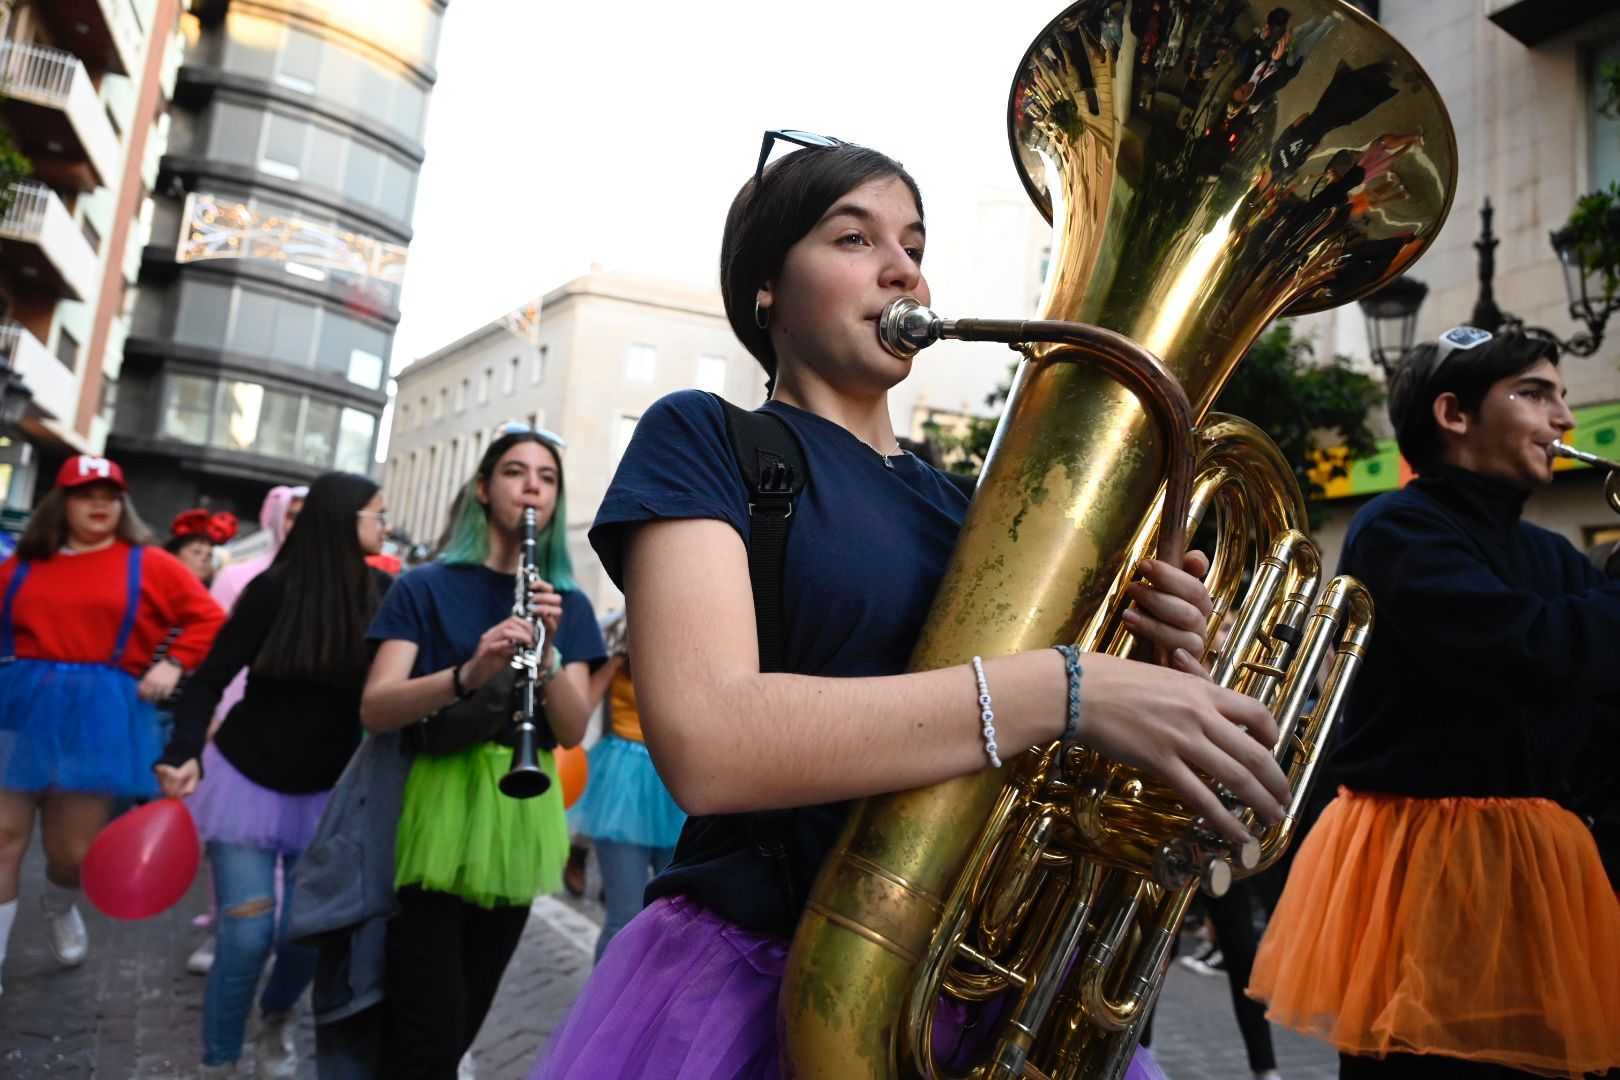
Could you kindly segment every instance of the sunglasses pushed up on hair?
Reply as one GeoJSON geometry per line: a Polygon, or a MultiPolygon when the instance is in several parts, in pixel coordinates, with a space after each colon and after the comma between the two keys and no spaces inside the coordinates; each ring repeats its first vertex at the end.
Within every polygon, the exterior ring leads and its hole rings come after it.
{"type": "Polygon", "coordinates": [[[811,149],[821,149],[832,148],[844,145],[843,140],[806,131],[791,129],[773,129],[765,132],[754,178],[755,186],[761,181],[764,169],[769,160],[774,144],[778,140],[811,149]]]}
{"type": "Polygon", "coordinates": [[[547,428],[532,425],[519,421],[508,421],[496,426],[491,439],[513,435],[532,434],[560,450],[566,449],[567,442],[561,435],[547,428]]]}

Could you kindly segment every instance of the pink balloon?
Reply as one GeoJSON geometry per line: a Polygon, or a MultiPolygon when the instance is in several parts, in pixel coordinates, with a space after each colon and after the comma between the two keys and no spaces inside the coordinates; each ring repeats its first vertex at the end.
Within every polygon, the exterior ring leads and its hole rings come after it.
{"type": "Polygon", "coordinates": [[[186,806],[177,798],[162,798],[131,811],[110,822],[95,839],[86,854],[80,873],[84,894],[97,909],[111,917],[128,920],[146,919],[167,910],[184,896],[194,880],[200,864],[201,848],[196,826],[186,806]]]}

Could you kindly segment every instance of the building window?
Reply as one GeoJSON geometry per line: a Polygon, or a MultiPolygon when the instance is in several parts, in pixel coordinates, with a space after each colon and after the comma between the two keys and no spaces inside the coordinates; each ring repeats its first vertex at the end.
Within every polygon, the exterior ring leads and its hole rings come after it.
{"type": "Polygon", "coordinates": [[[79,343],[65,328],[59,332],[56,354],[57,359],[70,371],[76,371],[76,362],[79,349],[79,343]]]}
{"type": "Polygon", "coordinates": [[[411,413],[409,404],[401,404],[399,409],[398,418],[398,430],[402,433],[409,430],[410,417],[411,413]]]}
{"type": "Polygon", "coordinates": [[[1589,98],[1592,121],[1592,189],[1603,188],[1620,180],[1620,116],[1605,115],[1596,109],[1605,99],[1607,93],[1601,71],[1605,65],[1620,62],[1620,38],[1614,38],[1594,48],[1588,59],[1589,98]]]}
{"type": "Polygon", "coordinates": [[[470,391],[470,379],[463,378],[458,385],[455,403],[455,410],[458,414],[464,411],[467,403],[470,391]]]}
{"type": "Polygon", "coordinates": [[[478,403],[482,405],[488,403],[493,379],[493,368],[485,368],[480,378],[478,393],[478,403]]]}
{"type": "Polygon", "coordinates": [[[101,236],[87,216],[81,223],[81,233],[94,252],[99,255],[101,251],[101,236]]]}
{"type": "Polygon", "coordinates": [[[640,419],[639,415],[620,415],[617,421],[614,434],[614,439],[608,473],[610,478],[616,472],[619,462],[631,441],[636,427],[640,419]]]}
{"type": "Polygon", "coordinates": [[[310,399],[307,404],[298,460],[320,468],[330,468],[334,459],[334,451],[337,440],[340,407],[333,403],[310,399]]]}
{"type": "Polygon", "coordinates": [[[209,428],[214,406],[215,381],[209,378],[187,375],[171,375],[166,380],[166,398],[160,435],[164,437],[203,446],[208,442],[209,428]]]}
{"type": "Polygon", "coordinates": [[[305,156],[305,146],[309,132],[309,125],[272,112],[268,118],[264,145],[259,162],[259,170],[269,175],[288,180],[300,180],[305,156]]]}
{"type": "Polygon", "coordinates": [[[303,396],[281,391],[267,390],[264,395],[255,449],[259,454],[285,459],[293,459],[296,455],[298,426],[303,396]]]}
{"type": "Polygon", "coordinates": [[[213,444],[230,450],[246,452],[255,449],[264,397],[264,386],[254,383],[233,381],[224,383],[221,404],[220,422],[213,430],[213,444]]]}
{"type": "Polygon", "coordinates": [[[506,373],[503,389],[504,394],[510,395],[515,391],[518,378],[518,372],[520,364],[520,358],[515,356],[510,359],[506,373]]]}
{"type": "Polygon", "coordinates": [[[698,389],[722,395],[726,386],[728,371],[728,363],[725,357],[714,355],[699,355],[698,359],[696,378],[693,385],[698,389]]]}
{"type": "Polygon", "coordinates": [[[283,87],[311,95],[315,92],[320,72],[323,44],[320,39],[291,27],[287,27],[279,56],[275,82],[283,87]]]}
{"type": "Polygon", "coordinates": [[[544,381],[548,357],[548,347],[544,345],[539,345],[533,368],[532,385],[539,385],[544,381]]]}
{"type": "Polygon", "coordinates": [[[369,413],[351,408],[344,408],[341,415],[335,459],[332,467],[338,470],[365,475],[370,473],[372,462],[372,446],[376,425],[376,417],[369,413]]]}
{"type": "Polygon", "coordinates": [[[111,427],[115,418],[118,398],[118,380],[104,375],[101,390],[101,401],[99,414],[104,423],[111,427]]]}
{"type": "Polygon", "coordinates": [[[650,382],[654,379],[656,372],[657,351],[655,346],[640,343],[630,344],[627,354],[625,374],[630,381],[650,382]]]}

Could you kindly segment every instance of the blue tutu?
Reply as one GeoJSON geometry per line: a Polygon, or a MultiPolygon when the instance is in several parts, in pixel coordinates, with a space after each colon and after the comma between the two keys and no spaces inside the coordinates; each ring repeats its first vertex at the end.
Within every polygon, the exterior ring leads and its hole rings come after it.
{"type": "Polygon", "coordinates": [[[674,848],[686,817],[669,793],[656,770],[644,743],[608,734],[590,751],[587,787],[569,814],[569,824],[575,831],[593,838],[656,848],[674,848]]]}
{"type": "Polygon", "coordinates": [[[151,767],[162,751],[154,706],[137,698],[137,679],[120,669],[106,665],[19,659],[0,665],[0,789],[37,792],[49,789],[141,798],[155,796],[159,791],[151,767]]]}

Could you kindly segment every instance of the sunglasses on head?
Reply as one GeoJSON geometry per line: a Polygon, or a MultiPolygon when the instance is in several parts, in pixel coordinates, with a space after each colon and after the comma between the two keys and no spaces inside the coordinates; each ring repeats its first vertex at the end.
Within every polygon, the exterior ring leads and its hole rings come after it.
{"type": "Polygon", "coordinates": [[[508,421],[496,427],[493,434],[493,439],[514,435],[533,434],[560,450],[566,448],[567,444],[563,437],[547,428],[534,426],[518,421],[508,421]]]}
{"type": "Polygon", "coordinates": [[[1471,350],[1493,339],[1494,335],[1489,331],[1466,325],[1451,328],[1440,335],[1436,340],[1434,352],[1418,374],[1423,381],[1435,376],[1454,354],[1471,350]]]}
{"type": "Polygon", "coordinates": [[[765,132],[753,182],[757,186],[762,178],[763,171],[769,159],[774,143],[779,140],[810,149],[838,147],[844,145],[842,140],[805,131],[792,129],[779,129],[765,132]]]}

